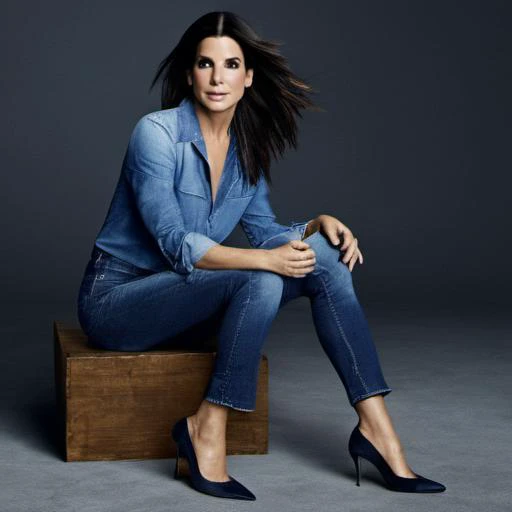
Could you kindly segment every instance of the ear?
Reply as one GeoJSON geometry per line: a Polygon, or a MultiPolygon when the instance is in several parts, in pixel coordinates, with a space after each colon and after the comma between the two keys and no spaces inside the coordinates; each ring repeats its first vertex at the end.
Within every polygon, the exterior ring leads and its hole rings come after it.
{"type": "Polygon", "coordinates": [[[245,81],[245,87],[249,87],[252,85],[254,69],[250,68],[248,69],[247,69],[245,81]]]}
{"type": "Polygon", "coordinates": [[[188,85],[191,86],[192,86],[193,82],[192,79],[191,72],[188,68],[186,71],[186,76],[188,85]]]}

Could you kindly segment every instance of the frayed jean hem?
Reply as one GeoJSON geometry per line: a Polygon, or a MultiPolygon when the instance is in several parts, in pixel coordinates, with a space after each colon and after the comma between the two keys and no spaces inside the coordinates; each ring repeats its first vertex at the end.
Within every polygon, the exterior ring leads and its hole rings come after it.
{"type": "Polygon", "coordinates": [[[362,400],[371,396],[380,395],[386,396],[388,394],[392,391],[392,389],[388,387],[373,391],[363,395],[360,395],[352,399],[350,403],[351,403],[352,407],[354,407],[357,402],[362,400]]]}
{"type": "Polygon", "coordinates": [[[203,398],[210,402],[221,405],[229,407],[236,410],[247,412],[252,412],[256,409],[252,408],[243,408],[235,405],[231,403],[216,399],[208,397],[203,398]]]}

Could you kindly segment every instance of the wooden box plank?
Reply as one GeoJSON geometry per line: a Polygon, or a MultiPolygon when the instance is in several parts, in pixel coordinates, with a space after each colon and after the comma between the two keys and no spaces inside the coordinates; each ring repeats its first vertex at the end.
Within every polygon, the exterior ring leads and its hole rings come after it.
{"type": "MultiPolygon", "coordinates": [[[[179,349],[138,352],[124,352],[96,349],[87,345],[87,338],[80,328],[70,328],[56,321],[54,325],[54,344],[56,396],[66,461],[172,458],[176,457],[176,449],[170,433],[173,424],[180,418],[194,413],[201,402],[213,368],[215,353],[213,349],[193,350],[179,349]]],[[[227,454],[268,454],[268,358],[262,354],[257,392],[256,411],[250,412],[229,409],[226,439],[227,454]]]]}

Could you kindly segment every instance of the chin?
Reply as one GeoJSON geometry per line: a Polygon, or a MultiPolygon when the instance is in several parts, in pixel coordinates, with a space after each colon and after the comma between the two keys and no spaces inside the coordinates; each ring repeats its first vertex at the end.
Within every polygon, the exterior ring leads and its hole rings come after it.
{"type": "Polygon", "coordinates": [[[223,101],[214,101],[207,98],[203,101],[203,105],[210,110],[215,112],[219,112],[224,111],[236,106],[236,102],[229,101],[229,102],[225,100],[223,101]]]}

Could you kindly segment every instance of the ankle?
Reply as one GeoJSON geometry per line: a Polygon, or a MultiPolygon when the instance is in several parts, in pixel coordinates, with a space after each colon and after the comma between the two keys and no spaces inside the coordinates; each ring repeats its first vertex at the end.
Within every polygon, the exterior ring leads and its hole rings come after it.
{"type": "Polygon", "coordinates": [[[191,434],[192,436],[206,440],[210,439],[215,440],[221,439],[225,437],[226,429],[226,424],[217,418],[205,417],[201,417],[196,414],[189,416],[191,426],[191,434]]]}
{"type": "Polygon", "coordinates": [[[375,437],[389,437],[390,431],[385,425],[377,423],[373,421],[369,421],[361,418],[358,424],[358,427],[361,432],[366,433],[375,437]]]}
{"type": "Polygon", "coordinates": [[[359,430],[367,437],[372,439],[382,445],[393,451],[401,451],[401,444],[395,432],[391,429],[381,425],[361,421],[358,425],[359,430]]]}

